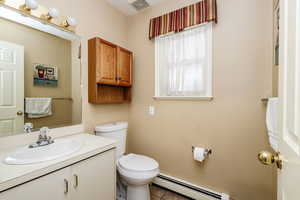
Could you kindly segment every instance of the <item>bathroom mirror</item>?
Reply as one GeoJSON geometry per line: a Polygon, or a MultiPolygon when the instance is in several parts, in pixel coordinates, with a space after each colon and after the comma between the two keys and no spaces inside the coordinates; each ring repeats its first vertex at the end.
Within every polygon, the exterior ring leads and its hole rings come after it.
{"type": "Polygon", "coordinates": [[[24,123],[26,131],[37,130],[42,127],[46,126],[50,128],[80,124],[82,119],[81,104],[81,73],[80,50],[80,38],[72,32],[34,18],[3,6],[0,6],[0,110],[0,136],[6,136],[24,133],[24,123]]]}

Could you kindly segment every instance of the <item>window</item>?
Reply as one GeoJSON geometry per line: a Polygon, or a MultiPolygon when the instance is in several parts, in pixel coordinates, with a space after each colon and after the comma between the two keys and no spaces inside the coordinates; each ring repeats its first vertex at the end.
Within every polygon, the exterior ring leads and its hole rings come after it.
{"type": "Polygon", "coordinates": [[[179,33],[163,36],[156,38],[155,43],[156,74],[156,86],[155,97],[160,98],[206,98],[208,99],[212,97],[212,23],[207,24],[192,28],[179,33]]]}

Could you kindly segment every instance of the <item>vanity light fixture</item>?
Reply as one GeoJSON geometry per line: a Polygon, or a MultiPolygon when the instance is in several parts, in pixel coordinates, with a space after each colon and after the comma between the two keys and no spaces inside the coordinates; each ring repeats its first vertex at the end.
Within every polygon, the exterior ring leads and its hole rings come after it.
{"type": "Polygon", "coordinates": [[[54,8],[50,8],[47,14],[43,14],[42,13],[41,18],[47,21],[51,21],[53,18],[57,18],[59,16],[59,12],[58,10],[54,8]]]}
{"type": "Polygon", "coordinates": [[[78,40],[78,36],[68,31],[65,31],[60,28],[50,25],[47,23],[41,23],[41,21],[36,19],[35,17],[28,17],[25,15],[21,13],[7,7],[3,7],[0,3],[0,18],[6,19],[15,22],[22,24],[41,31],[46,32],[50,34],[56,35],[67,40],[73,41],[74,40],[78,40]]]}
{"type": "Polygon", "coordinates": [[[31,10],[34,10],[38,8],[38,3],[34,0],[25,0],[25,4],[22,5],[18,8],[21,10],[28,13],[31,13],[31,10]]]}
{"type": "Polygon", "coordinates": [[[71,17],[67,17],[67,19],[62,22],[61,25],[65,28],[67,28],[71,26],[76,26],[77,24],[76,20],[75,19],[71,17]]]}

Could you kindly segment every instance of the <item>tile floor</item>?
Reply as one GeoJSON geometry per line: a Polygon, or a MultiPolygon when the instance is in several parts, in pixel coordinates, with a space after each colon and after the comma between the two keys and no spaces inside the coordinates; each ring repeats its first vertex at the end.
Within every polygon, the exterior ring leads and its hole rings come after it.
{"type": "Polygon", "coordinates": [[[192,200],[192,199],[182,196],[178,194],[165,189],[157,186],[156,185],[152,185],[150,188],[151,198],[151,200],[192,200]]]}

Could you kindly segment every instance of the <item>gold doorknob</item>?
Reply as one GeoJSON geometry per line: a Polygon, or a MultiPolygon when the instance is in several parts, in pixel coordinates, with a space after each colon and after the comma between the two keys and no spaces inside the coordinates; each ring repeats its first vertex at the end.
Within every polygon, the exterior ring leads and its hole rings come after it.
{"type": "Polygon", "coordinates": [[[18,111],[17,114],[18,115],[20,116],[24,114],[23,113],[22,111],[18,111]]]}
{"type": "Polygon", "coordinates": [[[267,165],[271,165],[275,163],[278,169],[282,169],[282,159],[279,153],[276,153],[275,155],[267,151],[261,151],[258,155],[258,159],[262,164],[267,165]]]}

